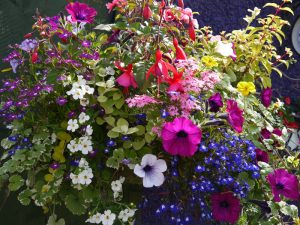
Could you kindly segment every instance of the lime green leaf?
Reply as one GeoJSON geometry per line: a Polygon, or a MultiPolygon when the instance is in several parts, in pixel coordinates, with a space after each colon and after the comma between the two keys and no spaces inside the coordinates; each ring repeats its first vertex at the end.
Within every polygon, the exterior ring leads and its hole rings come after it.
{"type": "Polygon", "coordinates": [[[135,133],[140,136],[145,134],[145,127],[141,125],[138,125],[136,128],[139,130],[135,133]]]}
{"type": "Polygon", "coordinates": [[[119,133],[117,133],[112,130],[110,130],[107,134],[107,136],[111,138],[115,138],[119,137],[119,133]]]}
{"type": "Polygon", "coordinates": [[[50,216],[48,220],[47,225],[65,225],[65,222],[63,218],[62,218],[58,220],[57,221],[57,216],[54,214],[50,216]]]}
{"type": "Polygon", "coordinates": [[[108,98],[106,96],[102,95],[101,95],[96,99],[101,103],[102,103],[106,102],[108,98]]]}
{"type": "Polygon", "coordinates": [[[86,211],[85,205],[83,203],[80,199],[75,196],[71,194],[65,198],[65,204],[66,206],[73,214],[78,215],[83,215],[86,211]]]}
{"type": "Polygon", "coordinates": [[[282,7],[281,10],[284,11],[290,12],[293,16],[294,14],[294,13],[292,9],[288,7],[282,7]]]}
{"type": "Polygon", "coordinates": [[[100,24],[98,25],[93,29],[97,30],[106,31],[111,31],[113,26],[116,24],[100,24]]]}
{"type": "Polygon", "coordinates": [[[113,157],[119,161],[119,162],[124,159],[124,153],[123,149],[116,149],[115,151],[114,149],[113,156],[113,157]]]}
{"type": "Polygon", "coordinates": [[[263,6],[264,7],[270,7],[279,8],[279,5],[275,3],[268,3],[263,6]]]}
{"type": "Polygon", "coordinates": [[[281,207],[280,211],[285,215],[292,216],[290,217],[294,218],[298,217],[298,208],[294,205],[290,205],[286,204],[285,206],[281,207]]]}
{"type": "Polygon", "coordinates": [[[139,150],[144,146],[146,142],[145,143],[145,139],[143,139],[140,141],[133,142],[133,147],[135,150],[139,150]]]}
{"type": "Polygon", "coordinates": [[[106,121],[102,119],[104,118],[98,117],[96,119],[96,123],[99,125],[103,125],[105,122],[106,121]]]}
{"type": "Polygon", "coordinates": [[[111,117],[105,117],[104,119],[109,125],[114,127],[115,125],[115,118],[110,116],[111,117]]]}
{"type": "Polygon", "coordinates": [[[110,157],[106,162],[107,167],[117,169],[119,168],[119,162],[116,158],[112,157],[110,157]]]}
{"type": "Polygon", "coordinates": [[[117,127],[119,127],[119,128],[123,126],[127,126],[128,128],[129,124],[128,121],[122,118],[118,119],[117,123],[117,127]]]}
{"type": "Polygon", "coordinates": [[[9,183],[8,187],[10,191],[16,191],[21,187],[22,187],[24,183],[24,179],[19,175],[14,175],[9,178],[9,183]]]}

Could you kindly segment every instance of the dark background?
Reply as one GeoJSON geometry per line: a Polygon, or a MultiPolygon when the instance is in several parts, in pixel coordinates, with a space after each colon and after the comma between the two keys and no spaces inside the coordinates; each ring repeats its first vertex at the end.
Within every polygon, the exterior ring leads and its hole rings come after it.
{"type": "MultiPolygon", "coordinates": [[[[34,21],[32,17],[35,13],[37,7],[42,15],[54,16],[63,10],[68,1],[62,0],[0,0],[0,57],[3,58],[8,52],[7,44],[20,43],[23,39],[23,35],[31,31],[31,27],[34,21]]],[[[245,24],[242,19],[247,13],[248,8],[252,9],[256,6],[261,7],[267,2],[273,1],[271,0],[185,0],[186,6],[200,12],[200,16],[198,16],[200,26],[208,25],[213,27],[215,34],[223,30],[229,31],[242,28],[245,24]]],[[[16,194],[11,194],[6,203],[0,212],[0,225],[45,225],[46,218],[43,214],[42,210],[32,205],[28,207],[23,206],[18,203],[16,194]]],[[[287,78],[279,79],[277,74],[273,76],[274,82],[273,84],[278,95],[298,97],[300,93],[300,81],[296,80],[292,80],[287,78]]],[[[83,0],[80,2],[85,2],[93,5],[98,11],[97,23],[109,23],[112,19],[112,15],[108,15],[105,5],[108,0],[83,0]]],[[[84,224],[84,218],[79,218],[75,216],[71,216],[68,212],[63,210],[59,213],[62,213],[66,219],[67,225],[75,225],[84,224]]],[[[289,70],[285,71],[285,75],[297,80],[299,78],[300,62],[291,66],[289,70]]],[[[295,11],[295,18],[287,14],[283,16],[289,20],[292,25],[300,14],[299,0],[296,0],[292,6],[295,11]]],[[[287,36],[284,42],[284,47],[277,47],[280,51],[286,46],[292,48],[290,38],[291,28],[287,28],[286,31],[287,36]]],[[[5,193],[1,191],[0,196],[0,207],[4,200],[5,193]]],[[[0,62],[0,69],[10,67],[2,63],[2,59],[0,62]]],[[[3,127],[0,131],[0,139],[4,134],[3,127]]],[[[299,56],[295,52],[295,58],[299,60],[299,56]]],[[[272,0],[275,2],[280,2],[280,0],[272,0]]],[[[0,80],[4,77],[0,74],[0,80]]]]}

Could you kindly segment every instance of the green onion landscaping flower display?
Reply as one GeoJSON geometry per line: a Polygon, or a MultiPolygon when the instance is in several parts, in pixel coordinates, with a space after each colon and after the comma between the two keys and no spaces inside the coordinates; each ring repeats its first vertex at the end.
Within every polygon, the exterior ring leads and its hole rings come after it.
{"type": "Polygon", "coordinates": [[[11,52],[4,60],[10,68],[3,71],[8,75],[3,81],[1,88],[0,121],[9,130],[9,135],[1,141],[0,186],[18,192],[18,199],[22,205],[34,204],[41,207],[49,217],[48,225],[65,224],[60,208],[65,207],[75,216],[84,215],[86,223],[107,225],[120,224],[152,225],[163,224],[233,224],[248,225],[299,224],[297,201],[299,197],[299,153],[286,149],[284,139],[287,133],[280,115],[284,106],[280,100],[272,101],[272,73],[282,74],[279,68],[281,64],[290,65],[292,53],[288,48],[280,55],[276,50],[275,41],[281,43],[284,38],[283,27],[289,24],[280,17],[281,12],[293,13],[288,6],[291,1],[285,0],[279,5],[271,3],[265,5],[274,9],[274,13],[261,19],[259,9],[250,10],[245,19],[247,26],[243,29],[214,35],[210,27],[200,27],[191,9],[184,7],[184,1],[160,0],[113,0],[107,4],[108,13],[116,13],[114,24],[95,24],[97,11],[84,3],[70,2],[65,8],[65,12],[53,17],[36,16],[32,32],[26,35],[20,44],[11,45],[11,52]]]}

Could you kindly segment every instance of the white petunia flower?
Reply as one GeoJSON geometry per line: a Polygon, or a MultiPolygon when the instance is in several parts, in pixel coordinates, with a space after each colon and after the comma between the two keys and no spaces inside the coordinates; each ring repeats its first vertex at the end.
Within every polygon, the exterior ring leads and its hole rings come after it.
{"type": "Polygon", "coordinates": [[[235,58],[236,58],[236,54],[234,53],[233,44],[234,43],[223,43],[222,41],[218,41],[218,43],[215,50],[223,56],[226,57],[230,57],[228,56],[235,58]]]}
{"type": "Polygon", "coordinates": [[[121,192],[122,190],[122,184],[119,180],[115,180],[117,181],[113,181],[111,184],[111,187],[114,193],[115,192],[121,192]]]}
{"type": "Polygon", "coordinates": [[[89,223],[100,224],[101,222],[101,214],[99,213],[97,213],[95,214],[88,219],[85,221],[89,223]]]}
{"type": "Polygon", "coordinates": [[[159,159],[154,155],[152,154],[147,154],[143,156],[142,160],[141,165],[135,165],[134,172],[139,177],[143,178],[143,186],[147,188],[150,188],[154,186],[160,186],[162,185],[164,181],[164,177],[163,172],[167,171],[167,166],[165,160],[159,159]]]}
{"type": "Polygon", "coordinates": [[[80,105],[85,107],[86,106],[89,104],[89,99],[85,98],[81,98],[83,99],[80,99],[80,105]]]}
{"type": "Polygon", "coordinates": [[[79,183],[83,185],[88,185],[92,182],[93,174],[90,170],[85,170],[83,171],[78,175],[79,183]]]}
{"type": "Polygon", "coordinates": [[[93,133],[93,128],[89,125],[88,125],[85,130],[86,135],[91,136],[93,133]]]}
{"type": "Polygon", "coordinates": [[[68,121],[68,125],[67,130],[74,132],[79,128],[78,122],[77,119],[71,119],[68,121]]]}
{"type": "Polygon", "coordinates": [[[115,74],[115,70],[111,67],[106,67],[105,70],[107,75],[114,75],[115,74]]]}
{"type": "Polygon", "coordinates": [[[107,210],[103,212],[105,213],[101,215],[101,221],[103,224],[104,225],[113,225],[113,224],[115,220],[116,216],[115,214],[110,211],[112,210],[107,210]]]}
{"type": "Polygon", "coordinates": [[[133,217],[135,213],[136,210],[134,209],[127,209],[120,211],[120,214],[119,212],[118,218],[123,222],[127,222],[129,218],[133,217]]]}
{"type": "Polygon", "coordinates": [[[71,179],[73,184],[79,184],[79,176],[77,174],[71,173],[70,176],[71,179]]]}
{"type": "Polygon", "coordinates": [[[84,112],[81,112],[78,118],[79,119],[79,123],[82,124],[89,120],[90,118],[91,117],[84,112]]]}
{"type": "Polygon", "coordinates": [[[80,139],[79,137],[79,142],[81,146],[80,147],[82,148],[78,149],[83,153],[81,154],[87,155],[88,153],[93,151],[92,142],[88,137],[81,137],[80,139]]]}
{"type": "Polygon", "coordinates": [[[78,165],[80,168],[89,168],[89,165],[86,159],[85,158],[81,158],[78,165]]]}
{"type": "Polygon", "coordinates": [[[79,147],[75,140],[71,140],[69,144],[68,143],[67,147],[70,151],[70,152],[74,153],[78,151],[79,150],[78,147],[79,147]]]}

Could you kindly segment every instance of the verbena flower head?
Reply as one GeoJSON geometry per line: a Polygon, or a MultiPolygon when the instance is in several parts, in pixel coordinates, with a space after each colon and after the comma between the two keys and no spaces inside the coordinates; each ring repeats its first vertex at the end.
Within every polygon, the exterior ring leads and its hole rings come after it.
{"type": "Polygon", "coordinates": [[[294,175],[289,173],[287,170],[280,168],[281,169],[277,169],[272,173],[268,174],[267,179],[271,187],[272,192],[274,196],[274,200],[277,202],[281,201],[280,195],[292,200],[297,200],[299,196],[299,183],[297,177],[294,175]]]}
{"type": "Polygon", "coordinates": [[[90,23],[90,24],[94,22],[94,18],[96,17],[97,13],[97,11],[93,8],[89,7],[87,4],[78,2],[70,2],[66,7],[67,12],[71,15],[71,20],[74,22],[81,22],[90,23]]]}
{"type": "Polygon", "coordinates": [[[267,89],[263,89],[261,93],[261,100],[263,104],[265,107],[269,107],[271,103],[272,93],[272,89],[270,88],[265,88],[267,89]]]}
{"type": "Polygon", "coordinates": [[[243,130],[243,125],[244,121],[243,114],[243,110],[241,110],[238,106],[236,101],[232,100],[228,100],[227,103],[227,107],[226,111],[228,112],[228,121],[232,127],[236,132],[241,133],[243,130]]]}
{"type": "Polygon", "coordinates": [[[217,93],[213,95],[208,99],[208,102],[210,107],[210,111],[213,112],[218,112],[221,107],[223,107],[223,104],[222,97],[220,93],[217,93]]]}
{"type": "Polygon", "coordinates": [[[237,84],[237,88],[240,93],[242,93],[243,96],[247,96],[251,93],[255,93],[256,91],[256,90],[255,86],[253,82],[246,82],[242,81],[237,84]]]}
{"type": "Polygon", "coordinates": [[[173,155],[178,155],[182,156],[189,157],[193,156],[197,150],[198,145],[201,141],[202,133],[199,127],[190,120],[184,117],[179,117],[181,118],[176,118],[171,122],[166,123],[163,128],[161,133],[163,144],[164,150],[173,155]]]}
{"type": "Polygon", "coordinates": [[[167,166],[165,161],[161,159],[156,159],[158,158],[154,155],[150,154],[147,154],[143,156],[142,160],[141,165],[136,165],[134,169],[134,173],[138,176],[142,178],[143,178],[143,186],[147,188],[150,188],[154,186],[160,186],[162,185],[164,181],[164,177],[163,172],[167,171],[167,166]]]}
{"type": "Polygon", "coordinates": [[[212,213],[213,217],[216,221],[223,222],[228,222],[232,224],[233,224],[238,221],[241,210],[240,200],[234,196],[232,192],[226,192],[222,193],[216,193],[211,196],[211,201],[212,213]]]}

